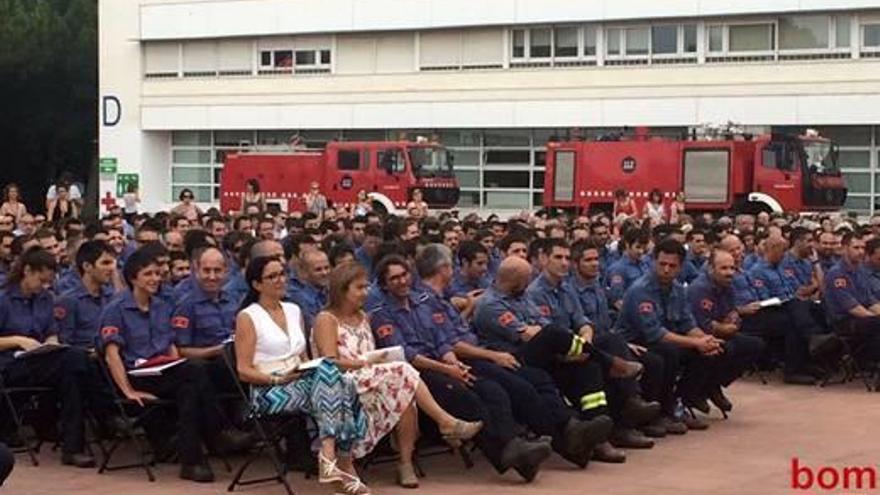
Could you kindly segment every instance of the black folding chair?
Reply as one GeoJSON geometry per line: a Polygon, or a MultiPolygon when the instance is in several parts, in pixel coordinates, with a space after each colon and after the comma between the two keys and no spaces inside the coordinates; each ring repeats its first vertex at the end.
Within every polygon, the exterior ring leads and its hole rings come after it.
{"type": "Polygon", "coordinates": [[[40,398],[52,392],[52,388],[39,386],[7,386],[1,372],[0,374],[0,393],[3,397],[3,402],[12,420],[15,433],[21,440],[23,444],[17,447],[12,447],[12,451],[17,454],[26,453],[33,466],[39,466],[39,461],[37,456],[42,441],[34,434],[27,433],[24,428],[24,417],[28,412],[37,410],[40,398]],[[20,407],[15,406],[18,401],[20,407]]]}
{"type": "Polygon", "coordinates": [[[165,410],[176,408],[176,404],[172,401],[161,399],[145,402],[143,406],[122,396],[113,380],[105,361],[104,353],[99,350],[97,358],[102,375],[113,395],[113,401],[118,413],[127,426],[124,431],[115,433],[109,440],[109,447],[100,440],[99,445],[103,459],[97,473],[136,468],[143,468],[150,482],[155,482],[153,468],[157,462],[156,455],[148,446],[149,442],[146,436],[145,424],[157,414],[165,410]],[[137,456],[137,462],[115,465],[111,465],[112,458],[122,444],[129,440],[134,446],[137,456]]]}
{"type": "Polygon", "coordinates": [[[273,415],[263,414],[255,408],[249,396],[247,386],[238,378],[234,342],[224,344],[223,355],[228,369],[234,379],[240,398],[247,406],[246,421],[253,424],[253,431],[257,436],[258,441],[257,448],[248,456],[237,470],[227,489],[230,493],[237,488],[274,481],[281,484],[288,495],[294,495],[294,491],[287,479],[288,468],[286,463],[281,461],[284,456],[284,451],[281,446],[282,438],[288,426],[298,419],[298,415],[273,415]],[[246,471],[265,452],[270,459],[276,475],[271,476],[242,480],[246,471]]]}

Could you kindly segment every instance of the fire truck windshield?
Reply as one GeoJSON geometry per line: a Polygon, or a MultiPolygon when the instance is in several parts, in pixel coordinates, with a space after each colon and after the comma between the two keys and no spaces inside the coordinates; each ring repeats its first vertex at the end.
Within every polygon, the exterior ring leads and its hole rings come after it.
{"type": "Polygon", "coordinates": [[[411,148],[409,151],[411,161],[416,177],[448,177],[452,175],[452,169],[450,157],[446,149],[442,148],[411,148]]]}
{"type": "Polygon", "coordinates": [[[804,141],[803,145],[807,161],[808,169],[822,174],[835,173],[838,171],[837,154],[834,146],[829,141],[804,141]]]}

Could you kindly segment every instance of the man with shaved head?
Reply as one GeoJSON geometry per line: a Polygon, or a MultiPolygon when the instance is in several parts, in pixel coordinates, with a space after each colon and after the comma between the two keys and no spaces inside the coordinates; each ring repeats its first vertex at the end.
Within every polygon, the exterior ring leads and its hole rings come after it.
{"type": "Polygon", "coordinates": [[[298,276],[289,282],[287,290],[287,300],[296,303],[301,309],[304,322],[304,330],[307,336],[310,334],[314,319],[327,303],[327,291],[331,267],[327,254],[317,249],[303,251],[299,256],[300,260],[297,264],[298,268],[298,276]]]}
{"type": "MultiPolygon", "coordinates": [[[[591,354],[600,352],[583,337],[552,323],[551,315],[544,314],[525,294],[531,275],[531,265],[517,256],[510,256],[501,262],[496,278],[495,285],[486,292],[477,303],[474,316],[474,325],[482,345],[487,348],[512,354],[522,363],[545,370],[553,376],[562,393],[578,410],[582,419],[596,422],[603,425],[606,439],[613,425],[608,413],[608,405],[604,389],[603,371],[598,361],[590,358],[591,354]]],[[[636,376],[642,369],[641,364],[612,357],[613,363],[608,373],[611,378],[636,376]]]]}
{"type": "Polygon", "coordinates": [[[742,321],[736,309],[733,282],[737,269],[734,256],[724,250],[715,250],[710,255],[707,265],[708,271],[703,271],[686,289],[689,306],[698,326],[705,331],[724,341],[725,352],[714,359],[702,389],[696,396],[689,398],[692,402],[686,405],[696,408],[705,414],[709,412],[708,400],[725,413],[732,409],[732,405],[721,389],[728,386],[754,364],[764,350],[765,344],[760,338],[742,333],[742,321]]]}

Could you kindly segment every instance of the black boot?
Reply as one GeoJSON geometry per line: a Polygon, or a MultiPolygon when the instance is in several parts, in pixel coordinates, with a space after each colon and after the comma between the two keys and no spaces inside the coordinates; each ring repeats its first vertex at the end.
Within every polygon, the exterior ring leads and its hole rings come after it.
{"type": "Polygon", "coordinates": [[[504,448],[501,457],[501,464],[502,472],[512,468],[527,482],[531,482],[536,476],[540,468],[540,464],[544,462],[550,455],[552,451],[551,447],[548,443],[541,441],[531,442],[519,437],[514,437],[504,448]]]}
{"type": "Polygon", "coordinates": [[[214,482],[214,474],[210,466],[206,463],[202,463],[200,464],[185,464],[181,465],[180,476],[181,479],[189,480],[202,483],[214,482]]]}

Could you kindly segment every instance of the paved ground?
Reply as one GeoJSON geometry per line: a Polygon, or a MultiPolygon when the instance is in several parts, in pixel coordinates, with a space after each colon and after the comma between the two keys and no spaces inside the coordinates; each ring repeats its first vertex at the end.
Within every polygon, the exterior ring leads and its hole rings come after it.
{"type": "MultiPolygon", "coordinates": [[[[623,465],[592,464],[584,471],[574,470],[554,457],[532,485],[522,485],[513,474],[498,477],[481,458],[473,470],[465,472],[457,459],[445,456],[429,459],[423,464],[429,476],[423,479],[419,494],[470,495],[500,490],[504,493],[555,494],[608,493],[617,495],[636,494],[755,494],[798,493],[790,488],[792,457],[799,457],[802,463],[812,466],[880,465],[880,444],[877,440],[880,415],[880,393],[867,393],[859,382],[822,389],[782,386],[777,378],[767,386],[752,381],[736,384],[729,393],[735,404],[734,416],[725,421],[713,415],[711,430],[663,440],[653,450],[631,451],[629,461],[623,465]]],[[[159,466],[157,483],[148,483],[142,472],[133,470],[100,475],[59,466],[56,454],[43,451],[41,467],[31,467],[22,456],[2,493],[27,495],[114,495],[223,494],[230,476],[215,464],[219,482],[205,486],[178,480],[176,466],[159,466]]],[[[415,493],[399,489],[393,483],[393,467],[386,465],[370,470],[371,484],[375,493],[415,493]]],[[[305,480],[298,474],[290,477],[298,494],[332,493],[310,480],[305,480]]],[[[245,494],[283,494],[278,484],[244,489],[245,494]]],[[[828,491],[812,490],[804,493],[857,493],[841,489],[828,491]]]]}

